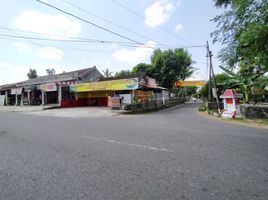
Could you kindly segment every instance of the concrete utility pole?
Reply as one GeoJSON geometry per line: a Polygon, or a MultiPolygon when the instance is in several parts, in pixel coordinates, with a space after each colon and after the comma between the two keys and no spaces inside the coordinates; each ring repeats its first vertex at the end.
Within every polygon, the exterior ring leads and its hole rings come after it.
{"type": "Polygon", "coordinates": [[[211,102],[212,102],[212,83],[211,79],[213,78],[214,88],[215,92],[215,96],[218,110],[218,114],[220,114],[219,99],[218,100],[217,89],[217,84],[215,78],[215,76],[212,63],[212,51],[210,51],[209,44],[207,40],[207,55],[209,58],[209,75],[208,96],[208,101],[211,102]]]}

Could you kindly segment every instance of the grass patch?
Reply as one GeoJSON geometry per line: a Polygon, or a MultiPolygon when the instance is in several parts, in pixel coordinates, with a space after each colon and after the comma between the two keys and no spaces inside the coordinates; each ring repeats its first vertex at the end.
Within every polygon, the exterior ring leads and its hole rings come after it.
{"type": "Polygon", "coordinates": [[[207,110],[206,107],[205,103],[204,103],[200,104],[200,105],[198,109],[199,112],[205,112],[207,110]]]}

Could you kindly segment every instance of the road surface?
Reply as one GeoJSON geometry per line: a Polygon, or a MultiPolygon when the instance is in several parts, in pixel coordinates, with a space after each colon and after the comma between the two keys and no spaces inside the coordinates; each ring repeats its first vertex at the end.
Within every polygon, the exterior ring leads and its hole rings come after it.
{"type": "Polygon", "coordinates": [[[251,128],[227,123],[207,118],[198,114],[197,110],[198,104],[193,103],[183,106],[144,115],[118,116],[99,118],[70,118],[39,116],[20,113],[0,113],[0,200],[21,199],[90,199],[94,200],[147,199],[159,199],[163,200],[174,199],[239,199],[243,200],[268,199],[268,131],[264,129],[251,128]]]}

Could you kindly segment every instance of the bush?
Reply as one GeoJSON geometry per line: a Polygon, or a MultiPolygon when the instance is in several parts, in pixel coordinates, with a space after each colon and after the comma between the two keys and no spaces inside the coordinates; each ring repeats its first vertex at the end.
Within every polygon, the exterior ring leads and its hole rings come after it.
{"type": "Polygon", "coordinates": [[[207,110],[205,104],[201,104],[198,109],[198,111],[203,112],[207,110]]]}

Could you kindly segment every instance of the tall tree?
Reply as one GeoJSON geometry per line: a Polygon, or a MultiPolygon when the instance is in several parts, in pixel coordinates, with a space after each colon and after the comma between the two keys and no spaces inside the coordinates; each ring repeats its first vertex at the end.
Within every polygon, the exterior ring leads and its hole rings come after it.
{"type": "Polygon", "coordinates": [[[106,69],[101,71],[103,72],[105,78],[113,77],[112,76],[113,71],[112,73],[107,67],[106,69]]]}
{"type": "Polygon", "coordinates": [[[129,70],[122,70],[120,71],[115,73],[115,77],[121,77],[128,76],[132,75],[132,72],[129,70]]]}
{"type": "Polygon", "coordinates": [[[266,42],[268,37],[268,0],[214,0],[217,7],[222,7],[226,9],[224,13],[216,17],[212,20],[217,24],[218,30],[214,31],[211,35],[214,42],[219,42],[225,47],[219,52],[219,57],[223,64],[227,67],[232,69],[237,66],[243,65],[243,67],[248,66],[259,66],[268,71],[268,43],[266,42]]]}
{"type": "Polygon", "coordinates": [[[30,68],[28,73],[27,74],[28,79],[33,79],[38,77],[37,72],[35,69],[32,69],[30,68]]]}
{"type": "Polygon", "coordinates": [[[50,75],[54,75],[56,73],[55,70],[56,69],[50,68],[48,69],[46,69],[47,74],[50,75]]]}
{"type": "Polygon", "coordinates": [[[144,73],[148,75],[151,75],[153,73],[153,69],[151,64],[141,63],[137,64],[137,65],[133,67],[132,72],[133,74],[140,73],[144,73]]]}
{"type": "Polygon", "coordinates": [[[158,80],[161,86],[165,87],[171,90],[174,86],[175,81],[180,80],[178,79],[183,80],[190,76],[193,72],[193,69],[191,65],[193,64],[193,60],[191,58],[190,54],[185,50],[181,48],[179,49],[162,51],[159,49],[155,50],[152,56],[151,55],[152,71],[152,76],[158,80]]]}

